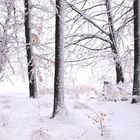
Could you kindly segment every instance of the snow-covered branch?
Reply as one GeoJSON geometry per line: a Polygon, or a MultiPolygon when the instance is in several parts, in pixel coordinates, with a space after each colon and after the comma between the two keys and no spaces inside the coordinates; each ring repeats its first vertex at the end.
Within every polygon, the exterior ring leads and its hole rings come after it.
{"type": "Polygon", "coordinates": [[[82,41],[87,39],[96,38],[106,42],[112,44],[112,41],[109,40],[96,34],[77,34],[69,36],[67,38],[75,37],[79,37],[81,38],[75,41],[76,42],[71,42],[71,44],[69,44],[66,46],[64,47],[70,46],[68,45],[76,44],[82,41]]]}
{"type": "Polygon", "coordinates": [[[92,20],[91,19],[88,15],[85,14],[72,4],[71,4],[66,1],[66,2],[71,8],[73,10],[76,12],[89,22],[101,31],[108,36],[109,36],[109,33],[107,32],[101,27],[92,20]]]}

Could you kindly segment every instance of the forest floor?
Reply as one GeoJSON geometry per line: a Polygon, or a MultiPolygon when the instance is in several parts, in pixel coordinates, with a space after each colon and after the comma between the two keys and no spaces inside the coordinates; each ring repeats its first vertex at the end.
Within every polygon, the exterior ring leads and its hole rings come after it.
{"type": "Polygon", "coordinates": [[[86,93],[80,93],[82,94],[70,93],[65,95],[65,105],[67,109],[61,114],[60,114],[53,119],[50,118],[52,112],[53,104],[53,96],[50,92],[43,95],[36,99],[31,99],[26,96],[19,94],[0,94],[0,140],[79,140],[136,140],[140,140],[140,103],[135,104],[131,104],[131,100],[130,98],[126,101],[117,100],[112,101],[106,100],[102,100],[93,96],[92,97],[93,93],[90,92],[86,93]]]}

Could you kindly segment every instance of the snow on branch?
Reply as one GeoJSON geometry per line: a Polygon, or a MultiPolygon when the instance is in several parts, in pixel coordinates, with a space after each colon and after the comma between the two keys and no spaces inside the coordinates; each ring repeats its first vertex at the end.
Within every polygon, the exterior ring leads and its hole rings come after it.
{"type": "Polygon", "coordinates": [[[77,8],[72,4],[71,4],[66,1],[66,2],[70,7],[70,8],[76,12],[89,22],[101,31],[108,36],[109,36],[109,33],[107,32],[103,29],[101,29],[103,28],[98,25],[93,21],[91,19],[88,15],[85,14],[77,8]]]}
{"type": "Polygon", "coordinates": [[[106,42],[112,44],[112,41],[109,40],[104,38],[104,37],[99,36],[95,34],[75,34],[77,35],[72,35],[67,37],[67,38],[74,37],[81,37],[81,38],[74,42],[70,44],[69,44],[66,46],[65,47],[69,46],[70,45],[76,44],[82,41],[87,39],[96,38],[106,42]]]}

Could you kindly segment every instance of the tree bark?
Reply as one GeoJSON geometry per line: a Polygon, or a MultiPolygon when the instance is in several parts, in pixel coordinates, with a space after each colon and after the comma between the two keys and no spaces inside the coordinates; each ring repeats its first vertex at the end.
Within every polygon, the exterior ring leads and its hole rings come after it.
{"type": "Polygon", "coordinates": [[[140,96],[140,8],[139,10],[140,6],[140,1],[138,0],[134,0],[134,74],[133,78],[134,76],[133,83],[133,93],[131,94],[136,95],[140,96]]]}
{"type": "Polygon", "coordinates": [[[124,78],[123,73],[122,66],[119,55],[117,49],[117,44],[115,34],[114,26],[111,9],[111,5],[110,0],[106,0],[105,5],[106,3],[107,15],[109,26],[109,30],[110,34],[109,35],[110,39],[112,42],[111,47],[113,54],[113,58],[115,62],[116,72],[116,83],[118,84],[120,82],[124,82],[124,78]]]}
{"type": "Polygon", "coordinates": [[[25,8],[25,31],[26,47],[27,57],[28,71],[29,87],[29,93],[31,98],[33,98],[37,97],[37,90],[36,79],[35,68],[34,55],[33,51],[32,38],[31,28],[30,19],[31,18],[30,15],[30,0],[25,0],[24,4],[25,8]]]}
{"type": "Polygon", "coordinates": [[[63,110],[64,106],[64,9],[65,1],[63,0],[56,0],[56,15],[55,32],[55,69],[54,86],[54,102],[52,118],[56,116],[55,115],[59,113],[63,110]]]}

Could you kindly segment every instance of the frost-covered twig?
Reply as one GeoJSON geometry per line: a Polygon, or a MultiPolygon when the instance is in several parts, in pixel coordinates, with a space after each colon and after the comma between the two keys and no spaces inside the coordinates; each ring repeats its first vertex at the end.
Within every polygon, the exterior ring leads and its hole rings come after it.
{"type": "Polygon", "coordinates": [[[106,113],[101,113],[103,112],[99,113],[96,112],[97,115],[96,118],[92,117],[93,116],[88,116],[88,118],[92,119],[94,124],[95,122],[98,126],[99,124],[99,128],[101,136],[103,136],[105,131],[106,126],[105,126],[104,122],[107,115],[106,113]]]}

